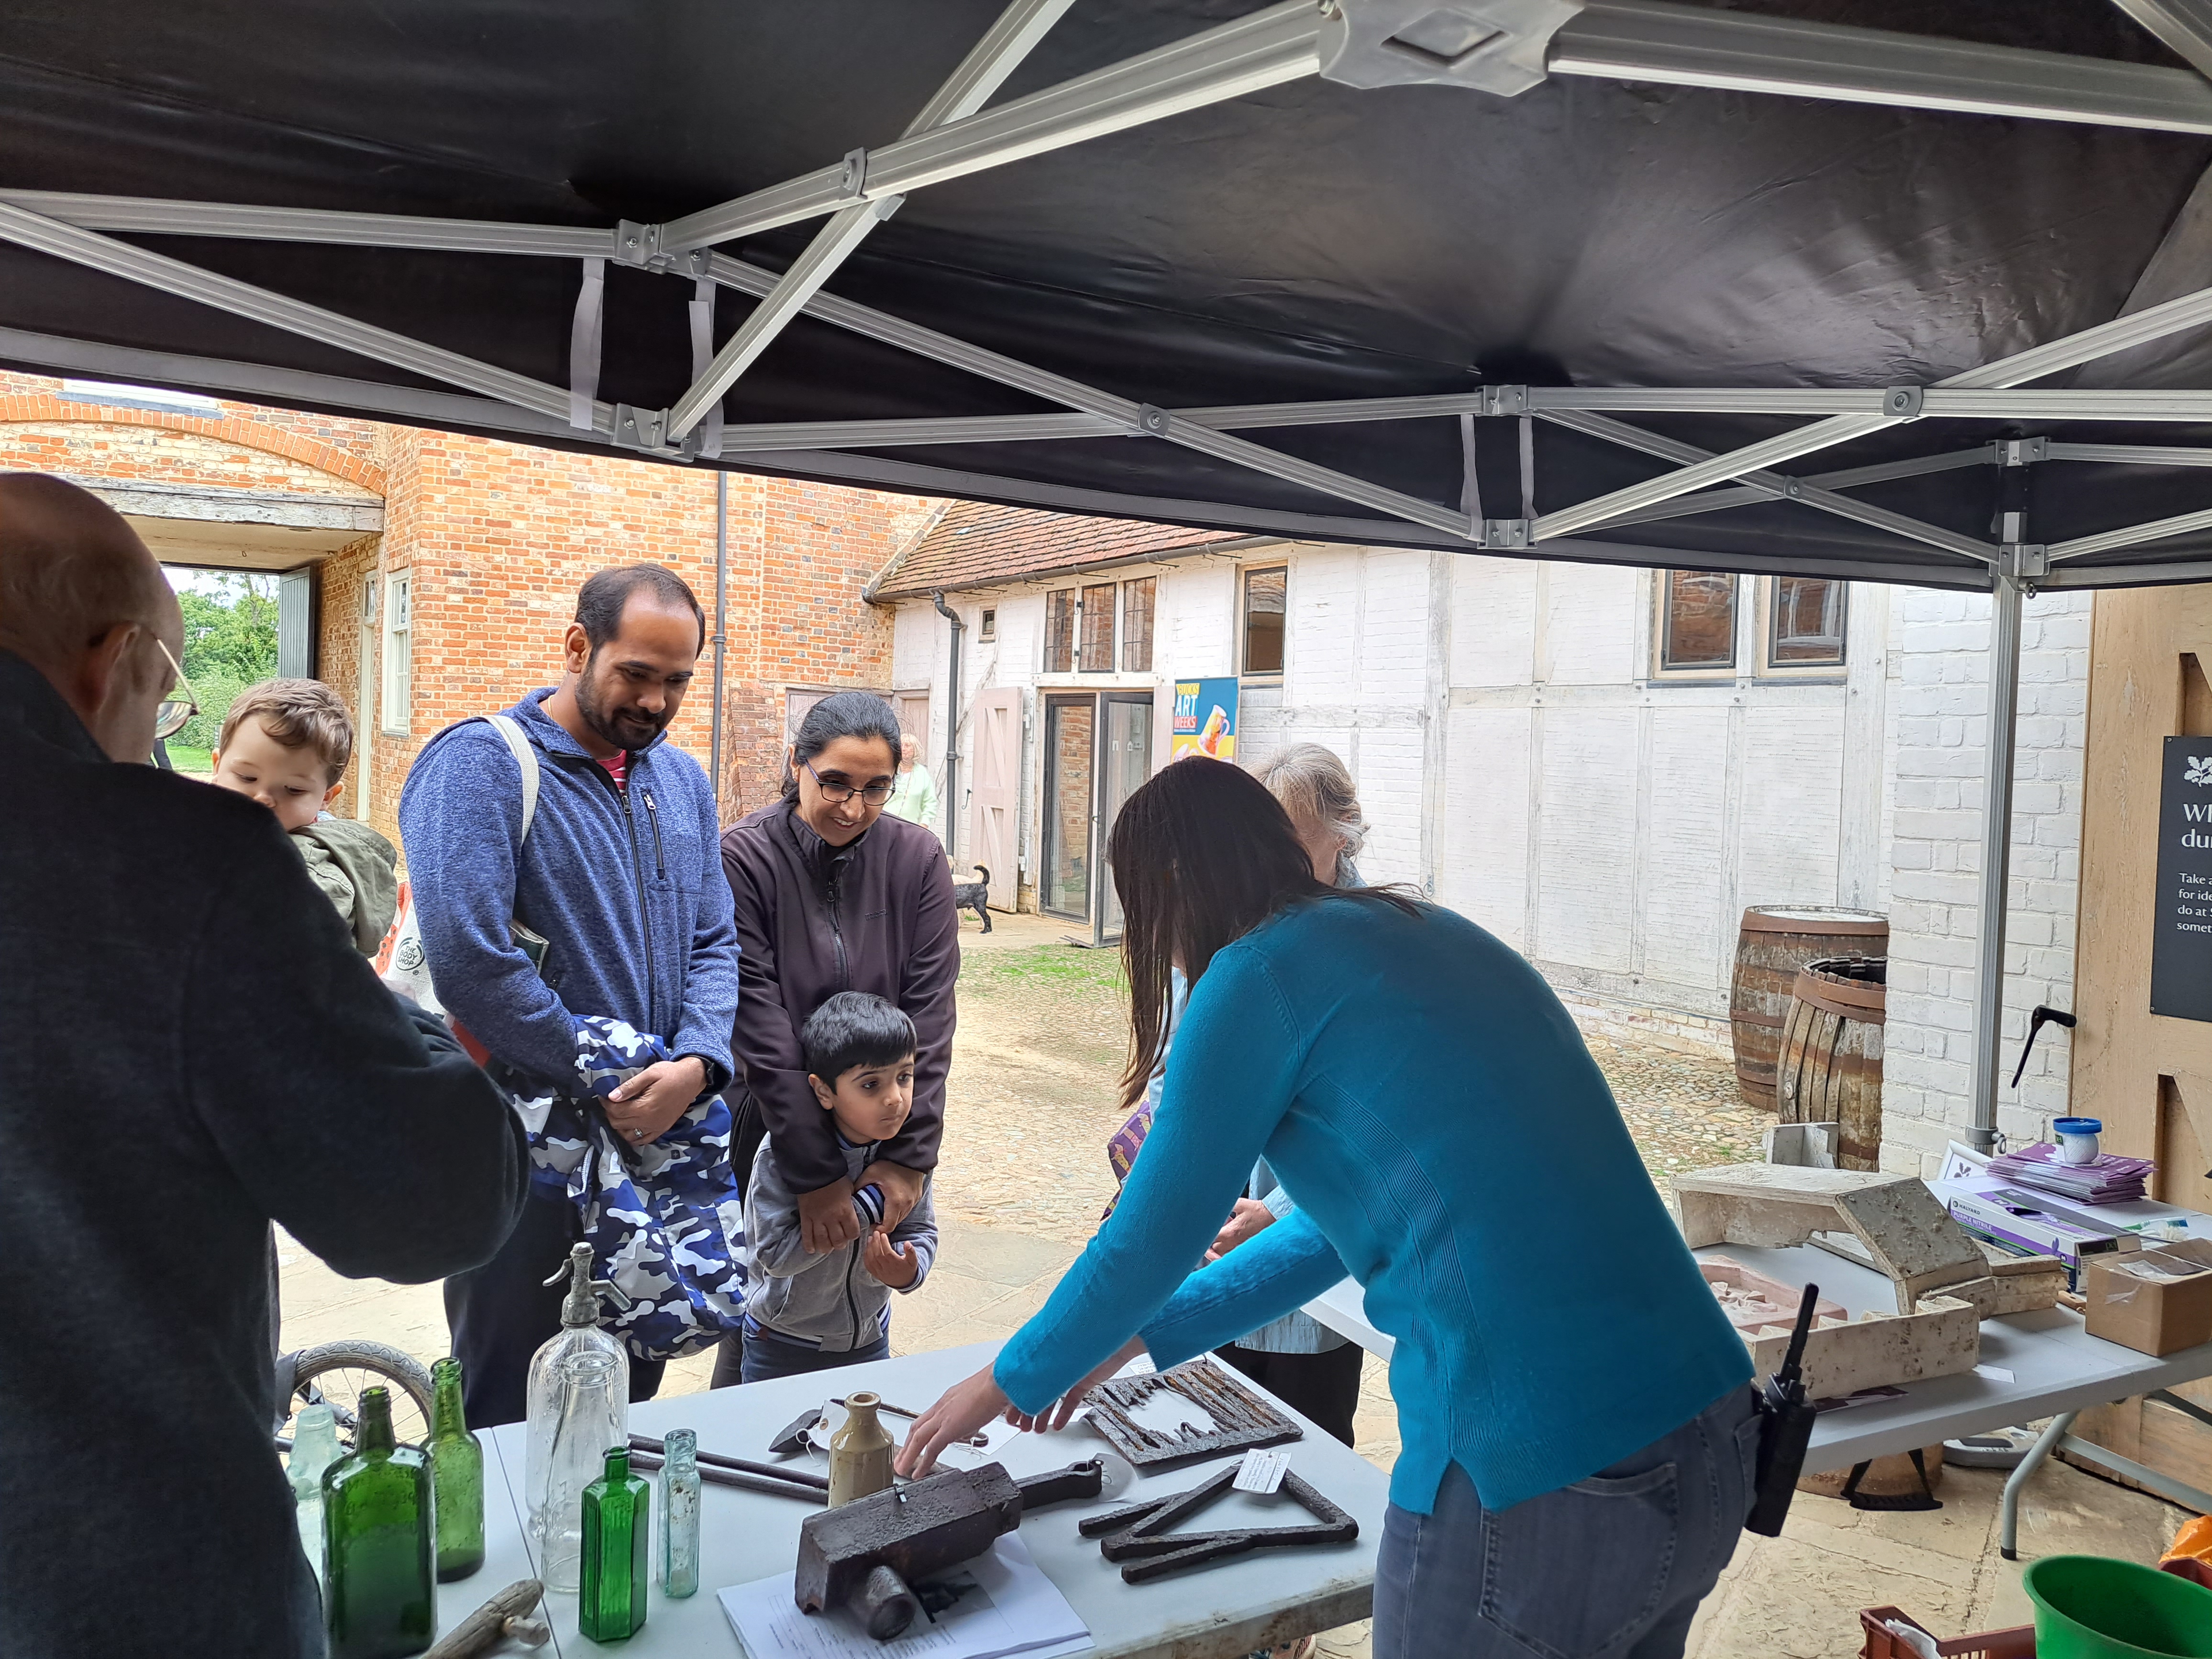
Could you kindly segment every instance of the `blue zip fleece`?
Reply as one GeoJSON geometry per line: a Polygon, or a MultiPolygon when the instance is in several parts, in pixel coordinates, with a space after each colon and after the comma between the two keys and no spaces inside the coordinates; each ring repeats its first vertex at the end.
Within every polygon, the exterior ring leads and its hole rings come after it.
{"type": "Polygon", "coordinates": [[[497,732],[483,720],[459,722],[430,738],[412,766],[398,814],[425,956],[440,997],[453,1018],[491,1054],[538,1087],[580,1094],[575,1064],[580,1016],[611,1016],[662,1039],[673,1056],[696,1055],[707,1064],[708,1092],[725,1088],[732,1075],[729,1038],[738,994],[738,955],[729,887],[720,861],[716,808],[702,768],[662,738],[630,757],[626,793],[540,706],[550,688],[532,693],[510,710],[540,755],[540,792],[526,842],[522,841],[520,769],[497,732]],[[509,917],[519,919],[550,940],[544,977],[510,939],[509,917]]]}

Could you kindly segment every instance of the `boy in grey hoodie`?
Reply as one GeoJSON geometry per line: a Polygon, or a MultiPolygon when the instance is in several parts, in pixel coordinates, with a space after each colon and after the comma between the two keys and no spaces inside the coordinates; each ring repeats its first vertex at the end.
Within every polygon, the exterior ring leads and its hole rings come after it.
{"type": "MultiPolygon", "coordinates": [[[[742,1346],[742,1382],[831,1369],[888,1357],[889,1293],[911,1291],[927,1277],[938,1244],[929,1189],[899,1225],[885,1232],[880,1191],[870,1184],[854,1196],[863,1231],[858,1241],[826,1253],[808,1253],[804,1245],[798,1199],[778,1165],[773,1136],[757,1151],[745,1200],[745,1228],[751,1259],[742,1346]]],[[[846,991],[827,999],[800,1031],[809,1085],[819,1105],[831,1115],[848,1176],[857,1176],[874,1158],[878,1144],[895,1137],[911,1111],[916,1033],[911,1019],[887,999],[846,991]]]]}

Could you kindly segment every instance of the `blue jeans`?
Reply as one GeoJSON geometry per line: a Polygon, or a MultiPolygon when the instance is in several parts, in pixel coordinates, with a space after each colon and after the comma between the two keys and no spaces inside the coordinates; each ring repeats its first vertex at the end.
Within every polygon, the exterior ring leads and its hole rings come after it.
{"type": "Polygon", "coordinates": [[[848,1351],[826,1351],[812,1346],[781,1339],[770,1333],[752,1329],[750,1325],[742,1333],[741,1382],[748,1383],[831,1370],[889,1358],[888,1332],[872,1343],[848,1351]]]}
{"type": "Polygon", "coordinates": [[[1677,1430],[1595,1475],[1497,1512],[1485,1509],[1468,1474],[1453,1464],[1428,1516],[1389,1506],[1377,1566],[1372,1647],[1375,1659],[1680,1659],[1696,1609],[1729,1562],[1753,1498],[1759,1419],[1749,1387],[1732,1390],[1677,1430]]]}

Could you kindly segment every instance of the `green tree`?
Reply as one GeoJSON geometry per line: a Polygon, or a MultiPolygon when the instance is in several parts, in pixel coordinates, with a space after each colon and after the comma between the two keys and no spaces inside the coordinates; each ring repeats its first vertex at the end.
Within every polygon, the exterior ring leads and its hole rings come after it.
{"type": "Polygon", "coordinates": [[[190,678],[222,674],[250,683],[275,674],[277,659],[277,610],[272,578],[228,574],[214,578],[210,591],[186,589],[178,594],[185,619],[184,669],[190,678]]]}
{"type": "Polygon", "coordinates": [[[277,610],[273,578],[224,573],[199,587],[180,590],[178,595],[184,618],[185,642],[182,665],[199,702],[200,713],[179,735],[178,741],[187,747],[214,748],[222,720],[234,700],[247,687],[276,674],[277,664],[277,610]]]}

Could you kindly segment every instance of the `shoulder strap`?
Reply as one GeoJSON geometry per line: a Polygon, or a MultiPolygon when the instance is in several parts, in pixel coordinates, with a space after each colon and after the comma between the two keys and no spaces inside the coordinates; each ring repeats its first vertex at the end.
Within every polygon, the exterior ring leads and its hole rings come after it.
{"type": "Polygon", "coordinates": [[[518,763],[521,781],[521,839],[526,841],[534,816],[540,781],[539,763],[533,746],[514,717],[501,713],[483,717],[499,732],[518,763]]]}

